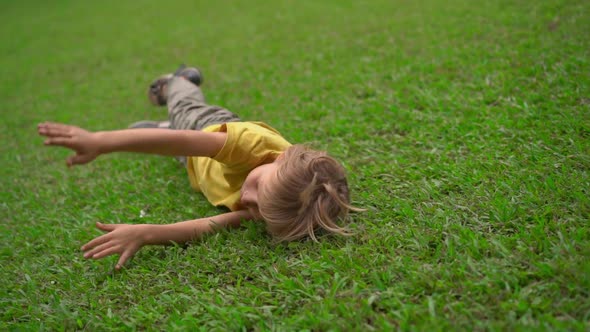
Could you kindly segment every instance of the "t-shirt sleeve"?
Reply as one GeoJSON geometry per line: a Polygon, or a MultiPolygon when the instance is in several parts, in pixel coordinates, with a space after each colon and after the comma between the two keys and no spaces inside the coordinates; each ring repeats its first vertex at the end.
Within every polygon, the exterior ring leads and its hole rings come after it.
{"type": "Polygon", "coordinates": [[[245,122],[230,122],[222,126],[219,130],[227,132],[227,138],[225,144],[219,152],[213,159],[230,167],[236,169],[250,170],[260,165],[274,161],[279,155],[291,145],[277,132],[273,129],[260,124],[245,122]]]}

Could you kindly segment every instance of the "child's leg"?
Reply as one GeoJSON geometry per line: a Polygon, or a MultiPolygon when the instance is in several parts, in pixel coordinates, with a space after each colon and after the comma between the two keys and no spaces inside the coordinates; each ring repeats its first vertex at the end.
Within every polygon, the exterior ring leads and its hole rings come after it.
{"type": "Polygon", "coordinates": [[[237,115],[219,106],[215,106],[207,105],[201,89],[196,85],[181,77],[172,77],[166,86],[168,98],[167,97],[168,115],[171,129],[191,129],[200,130],[214,124],[241,121],[237,115]]]}

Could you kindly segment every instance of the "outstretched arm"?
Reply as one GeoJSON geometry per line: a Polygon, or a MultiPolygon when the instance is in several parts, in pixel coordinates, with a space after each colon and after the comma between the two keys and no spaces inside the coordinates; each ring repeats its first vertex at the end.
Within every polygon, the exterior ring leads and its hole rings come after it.
{"type": "Polygon", "coordinates": [[[84,245],[81,249],[84,253],[84,257],[88,259],[98,259],[115,254],[121,255],[115,268],[120,269],[125,263],[129,259],[144,245],[165,245],[175,243],[184,243],[195,239],[206,233],[212,232],[220,228],[234,226],[239,226],[241,219],[251,219],[250,213],[245,210],[241,210],[211,217],[185,221],[173,224],[160,225],[154,224],[108,224],[96,223],[97,228],[107,233],[96,238],[84,245]]]}
{"type": "Polygon", "coordinates": [[[75,126],[46,122],[38,125],[38,134],[46,136],[45,145],[62,146],[75,151],[76,155],[69,157],[67,161],[68,166],[87,163],[93,160],[101,154],[116,152],[136,152],[175,156],[202,156],[213,157],[219,152],[225,143],[227,133],[219,132],[205,132],[193,130],[145,129],[131,129],[112,131],[91,132],[75,126]]]}

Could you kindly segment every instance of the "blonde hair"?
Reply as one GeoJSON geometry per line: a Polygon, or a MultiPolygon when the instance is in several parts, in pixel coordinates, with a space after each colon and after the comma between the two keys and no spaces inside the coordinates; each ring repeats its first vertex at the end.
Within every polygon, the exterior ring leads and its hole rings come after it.
{"type": "Polygon", "coordinates": [[[344,168],[341,164],[325,152],[313,150],[303,145],[294,145],[285,151],[281,157],[272,186],[266,187],[260,191],[259,210],[267,225],[268,232],[278,241],[289,241],[309,236],[316,242],[315,229],[322,229],[328,232],[343,235],[351,235],[350,231],[337,225],[336,221],[346,218],[350,210],[356,211],[361,210],[351,206],[348,187],[344,168]]]}

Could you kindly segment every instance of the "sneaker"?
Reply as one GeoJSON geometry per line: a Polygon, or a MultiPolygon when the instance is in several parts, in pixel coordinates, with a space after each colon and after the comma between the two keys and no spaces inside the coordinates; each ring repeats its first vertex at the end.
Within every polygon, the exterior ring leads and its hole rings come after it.
{"type": "Polygon", "coordinates": [[[167,95],[165,91],[165,87],[168,82],[173,76],[172,74],[167,74],[161,76],[151,83],[148,92],[148,97],[150,101],[153,105],[160,106],[166,105],[167,99],[167,95]]]}
{"type": "Polygon", "coordinates": [[[127,127],[131,129],[144,128],[157,128],[170,129],[170,122],[168,121],[158,121],[142,120],[144,121],[139,121],[134,123],[128,126],[130,127],[127,127]]]}
{"type": "Polygon", "coordinates": [[[188,80],[194,84],[198,86],[200,86],[202,82],[202,75],[198,69],[194,67],[186,67],[186,65],[182,64],[176,71],[173,76],[182,77],[183,77],[188,80]]]}
{"type": "Polygon", "coordinates": [[[166,74],[159,77],[154,81],[150,85],[148,92],[148,97],[150,101],[153,105],[160,106],[166,105],[167,99],[167,95],[166,86],[170,79],[175,76],[178,77],[183,77],[195,85],[200,86],[203,80],[200,72],[197,68],[191,67],[187,67],[183,64],[178,68],[174,74],[166,74]]]}

